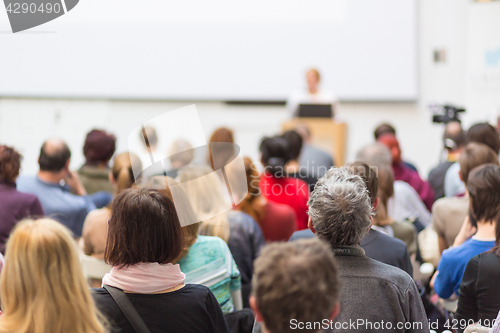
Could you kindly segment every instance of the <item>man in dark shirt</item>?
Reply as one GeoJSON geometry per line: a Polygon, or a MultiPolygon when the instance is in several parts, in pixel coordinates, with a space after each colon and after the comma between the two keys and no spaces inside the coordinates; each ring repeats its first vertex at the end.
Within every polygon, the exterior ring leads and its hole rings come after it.
{"type": "Polygon", "coordinates": [[[459,122],[449,122],[446,126],[443,138],[444,147],[447,152],[447,159],[431,170],[428,176],[428,180],[435,193],[435,201],[445,196],[444,185],[446,174],[451,165],[457,161],[467,142],[466,134],[463,130],[459,122]]]}
{"type": "MultiPolygon", "coordinates": [[[[413,268],[408,250],[406,244],[401,240],[391,237],[371,228],[360,244],[365,252],[366,256],[379,261],[401,269],[413,277],[413,268]]],[[[376,170],[370,167],[366,164],[362,162],[355,162],[348,165],[349,170],[354,174],[359,175],[363,180],[368,190],[373,211],[375,211],[379,201],[377,197],[378,187],[378,178],[376,170]]],[[[289,240],[292,241],[303,238],[310,238],[315,237],[311,230],[305,229],[294,233],[289,240]]]]}

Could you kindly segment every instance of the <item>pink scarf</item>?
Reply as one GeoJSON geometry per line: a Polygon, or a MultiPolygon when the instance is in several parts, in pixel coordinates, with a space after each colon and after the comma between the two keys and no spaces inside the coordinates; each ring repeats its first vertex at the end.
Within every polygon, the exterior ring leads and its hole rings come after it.
{"type": "Polygon", "coordinates": [[[185,274],[181,272],[179,264],[176,264],[140,263],[128,267],[120,268],[116,266],[112,267],[111,271],[104,276],[102,280],[102,286],[107,285],[127,291],[146,294],[159,292],[176,286],[185,282],[185,274]]]}

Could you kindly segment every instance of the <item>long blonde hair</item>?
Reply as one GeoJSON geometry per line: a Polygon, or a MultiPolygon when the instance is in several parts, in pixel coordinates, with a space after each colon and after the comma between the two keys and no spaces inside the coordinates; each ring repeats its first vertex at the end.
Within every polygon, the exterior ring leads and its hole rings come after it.
{"type": "Polygon", "coordinates": [[[225,203],[222,192],[222,184],[218,176],[209,169],[204,167],[196,166],[192,166],[182,169],[178,178],[180,184],[190,182],[184,187],[185,192],[191,203],[192,207],[198,218],[198,220],[202,222],[199,228],[199,234],[219,237],[227,243],[230,233],[228,220],[225,207],[225,203]],[[203,181],[193,181],[193,180],[203,177],[203,181]]]}
{"type": "Polygon", "coordinates": [[[0,318],[0,332],[31,333],[59,333],[63,332],[82,333],[103,333],[105,330],[100,320],[101,316],[96,308],[83,275],[76,245],[68,230],[57,222],[50,219],[26,220],[19,223],[14,230],[6,246],[6,263],[2,271],[0,282],[1,301],[3,314],[0,318]]]}

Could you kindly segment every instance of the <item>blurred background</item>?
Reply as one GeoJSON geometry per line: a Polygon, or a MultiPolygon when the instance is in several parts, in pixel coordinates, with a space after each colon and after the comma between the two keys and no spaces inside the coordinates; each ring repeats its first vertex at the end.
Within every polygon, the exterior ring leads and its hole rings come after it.
{"type": "Polygon", "coordinates": [[[310,68],[317,68],[321,74],[321,87],[334,93],[339,101],[334,120],[347,123],[346,160],[351,161],[360,148],[373,141],[373,131],[379,123],[388,122],[396,127],[404,158],[416,165],[423,176],[441,160],[443,124],[434,124],[429,106],[450,103],[468,109],[462,117],[465,128],[478,121],[488,121],[495,125],[500,114],[500,1],[442,0],[374,0],[254,1],[250,4],[228,1],[185,1],[181,2],[114,0],[84,0],[64,16],[32,29],[12,35],[6,12],[0,10],[0,143],[15,146],[24,156],[22,174],[35,174],[38,169],[36,162],[42,142],[50,136],[65,139],[72,151],[71,168],[76,169],[84,163],[82,149],[86,134],[93,128],[105,129],[117,136],[117,153],[127,150],[129,134],[143,122],[169,111],[195,103],[206,140],[216,127],[225,126],[234,130],[236,142],[244,154],[258,162],[261,137],[281,132],[282,124],[292,117],[284,103],[293,92],[306,87],[305,73],[310,68]]]}

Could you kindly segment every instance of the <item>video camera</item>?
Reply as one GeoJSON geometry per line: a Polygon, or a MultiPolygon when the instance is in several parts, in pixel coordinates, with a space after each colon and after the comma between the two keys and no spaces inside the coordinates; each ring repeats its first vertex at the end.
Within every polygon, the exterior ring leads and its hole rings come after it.
{"type": "Polygon", "coordinates": [[[432,119],[433,123],[442,123],[446,124],[454,121],[461,122],[459,114],[466,112],[466,109],[457,107],[452,105],[430,105],[429,107],[433,115],[432,119]]]}

